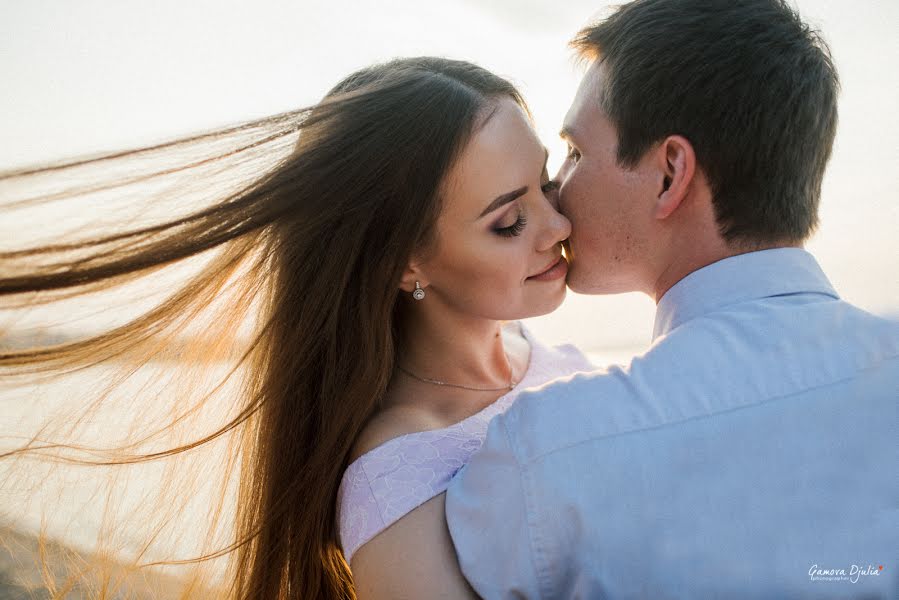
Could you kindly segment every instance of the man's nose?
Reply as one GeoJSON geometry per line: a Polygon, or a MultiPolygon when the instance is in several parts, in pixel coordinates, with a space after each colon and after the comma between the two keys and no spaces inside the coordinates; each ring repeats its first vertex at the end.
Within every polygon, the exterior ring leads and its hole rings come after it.
{"type": "Polygon", "coordinates": [[[563,184],[567,177],[570,172],[570,160],[565,160],[561,165],[558,172],[554,178],[555,181],[559,182],[560,185],[563,184]]]}
{"type": "Polygon", "coordinates": [[[557,182],[557,186],[553,193],[553,200],[556,210],[564,214],[565,212],[565,208],[562,201],[562,188],[564,187],[567,177],[570,172],[570,168],[568,166],[568,161],[565,161],[560,168],[553,180],[557,182]]]}
{"type": "Polygon", "coordinates": [[[546,194],[547,199],[555,211],[560,212],[560,191],[559,193],[560,185],[557,180],[554,180],[557,184],[554,189],[553,189],[546,194]]]}

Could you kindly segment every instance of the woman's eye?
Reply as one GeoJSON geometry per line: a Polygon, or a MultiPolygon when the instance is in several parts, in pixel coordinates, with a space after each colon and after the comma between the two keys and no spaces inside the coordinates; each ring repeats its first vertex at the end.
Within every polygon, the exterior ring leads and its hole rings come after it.
{"type": "Polygon", "coordinates": [[[544,194],[552,192],[558,190],[560,186],[558,182],[554,180],[550,180],[542,186],[542,190],[544,194]]]}
{"type": "Polygon", "coordinates": [[[495,229],[495,232],[500,235],[506,237],[513,237],[521,234],[527,222],[523,214],[520,213],[515,222],[510,226],[495,229]]]}
{"type": "Polygon", "coordinates": [[[580,152],[571,146],[568,146],[567,158],[571,160],[576,163],[580,160],[580,152]]]}

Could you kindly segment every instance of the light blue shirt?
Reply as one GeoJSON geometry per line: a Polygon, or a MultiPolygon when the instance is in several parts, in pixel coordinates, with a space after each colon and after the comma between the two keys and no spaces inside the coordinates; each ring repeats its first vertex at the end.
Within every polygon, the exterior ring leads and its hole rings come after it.
{"type": "Polygon", "coordinates": [[[727,258],[694,272],[669,289],[658,305],[652,348],[626,366],[575,375],[523,393],[509,411],[491,421],[484,446],[450,483],[446,499],[447,521],[464,575],[484,598],[702,598],[899,598],[899,324],[867,313],[841,300],[809,252],[785,247],[727,258]]]}

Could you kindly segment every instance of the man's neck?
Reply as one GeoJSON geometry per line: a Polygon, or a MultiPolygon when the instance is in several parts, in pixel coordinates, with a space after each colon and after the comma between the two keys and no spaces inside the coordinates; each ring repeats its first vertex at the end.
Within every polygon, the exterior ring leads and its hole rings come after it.
{"type": "Polygon", "coordinates": [[[719,246],[711,248],[701,248],[694,252],[682,252],[672,258],[661,271],[652,288],[652,296],[657,305],[667,291],[681,280],[696,271],[721,260],[742,254],[778,248],[800,248],[804,246],[801,242],[739,243],[726,243],[722,240],[719,246]]]}

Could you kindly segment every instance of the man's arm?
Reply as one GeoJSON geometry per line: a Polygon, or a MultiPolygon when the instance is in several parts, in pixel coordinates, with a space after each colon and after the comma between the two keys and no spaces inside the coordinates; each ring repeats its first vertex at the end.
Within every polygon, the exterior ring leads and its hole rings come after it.
{"type": "Polygon", "coordinates": [[[446,498],[446,516],[449,529],[462,572],[479,595],[489,600],[500,598],[540,598],[539,571],[533,551],[528,503],[523,483],[523,474],[509,439],[504,415],[499,415],[490,424],[484,445],[450,483],[446,498]]]}

